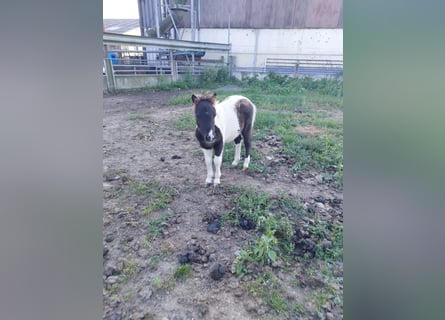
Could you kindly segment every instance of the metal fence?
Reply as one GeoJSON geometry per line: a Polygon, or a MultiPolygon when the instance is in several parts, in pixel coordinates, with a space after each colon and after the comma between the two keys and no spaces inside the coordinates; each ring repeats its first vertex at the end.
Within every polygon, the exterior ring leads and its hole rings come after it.
{"type": "Polygon", "coordinates": [[[103,73],[107,90],[112,91],[123,88],[121,84],[140,86],[156,83],[156,77],[162,76],[163,81],[177,81],[183,75],[195,77],[202,75],[207,68],[216,70],[221,68],[230,69],[229,55],[230,45],[226,44],[195,42],[177,40],[118,35],[104,33],[104,60],[103,73]]]}
{"type": "Polygon", "coordinates": [[[249,76],[257,74],[264,75],[271,73],[283,74],[295,77],[306,76],[317,78],[329,77],[334,78],[340,78],[343,74],[343,60],[282,58],[270,57],[266,58],[264,67],[240,67],[235,64],[230,55],[230,44],[207,43],[153,38],[143,38],[139,37],[109,34],[104,33],[104,47],[105,53],[103,71],[105,90],[110,91],[120,89],[152,86],[166,81],[173,82],[185,77],[200,77],[208,71],[212,73],[222,69],[230,76],[234,75],[240,78],[245,75],[249,76]]]}

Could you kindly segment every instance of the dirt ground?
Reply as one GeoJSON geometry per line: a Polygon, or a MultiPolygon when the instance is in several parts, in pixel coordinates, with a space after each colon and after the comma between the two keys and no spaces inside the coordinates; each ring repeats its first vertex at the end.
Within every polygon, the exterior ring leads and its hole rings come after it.
{"type": "MultiPolygon", "coordinates": [[[[172,106],[168,104],[170,97],[188,92],[145,91],[104,96],[103,143],[104,195],[104,292],[104,319],[237,319],[284,318],[243,289],[253,276],[248,275],[241,279],[233,273],[233,262],[240,249],[256,236],[253,230],[224,226],[216,233],[207,232],[207,227],[214,217],[222,215],[227,209],[230,186],[239,186],[273,194],[283,191],[291,196],[300,196],[308,207],[323,215],[342,220],[342,193],[321,182],[316,172],[290,173],[284,161],[280,162],[277,145],[269,141],[254,141],[253,147],[264,156],[264,163],[273,163],[275,170],[267,176],[259,173],[232,168],[230,163],[224,162],[222,168],[221,189],[205,188],[206,171],[202,153],[192,132],[176,130],[171,121],[181,117],[185,113],[192,113],[191,106],[172,106]],[[133,194],[128,186],[129,181],[155,181],[173,191],[173,200],[166,209],[144,214],[143,210],[147,207],[147,198],[133,194]],[[199,259],[191,265],[193,271],[192,276],[182,281],[171,277],[178,267],[181,256],[190,251],[195,252],[199,259]],[[159,235],[152,242],[147,242],[147,217],[160,218],[168,216],[161,224],[159,235]],[[218,263],[225,267],[224,276],[218,282],[210,277],[211,269],[218,263]],[[323,203],[314,199],[324,199],[323,203]]],[[[308,282],[307,286],[289,289],[288,295],[298,301],[304,301],[304,296],[310,294],[314,288],[302,266],[275,267],[276,276],[286,283],[291,275],[299,277],[300,282],[308,282]]],[[[326,318],[338,319],[343,316],[339,307],[331,307],[326,318]]]]}

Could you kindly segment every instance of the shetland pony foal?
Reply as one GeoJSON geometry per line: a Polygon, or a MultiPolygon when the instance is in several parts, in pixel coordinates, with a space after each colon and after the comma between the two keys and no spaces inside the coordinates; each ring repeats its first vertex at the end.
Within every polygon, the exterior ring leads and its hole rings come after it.
{"type": "Polygon", "coordinates": [[[199,142],[204,154],[207,171],[206,185],[209,186],[212,182],[213,177],[214,186],[220,184],[222,156],[225,142],[235,141],[235,153],[232,165],[236,166],[240,160],[241,146],[241,139],[244,138],[245,152],[245,156],[243,166],[243,171],[249,167],[250,159],[252,128],[254,123],[256,112],[256,107],[248,98],[237,95],[227,97],[223,102],[216,102],[216,93],[207,95],[192,95],[197,127],[195,133],[196,137],[199,142]],[[215,176],[214,177],[212,161],[213,151],[214,153],[215,176]]]}

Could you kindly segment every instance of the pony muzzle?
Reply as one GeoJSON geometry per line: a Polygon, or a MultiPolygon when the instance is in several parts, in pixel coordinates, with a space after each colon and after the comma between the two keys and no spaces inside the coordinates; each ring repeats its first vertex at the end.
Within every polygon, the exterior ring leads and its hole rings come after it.
{"type": "Polygon", "coordinates": [[[213,131],[214,130],[210,130],[206,136],[205,135],[205,139],[206,141],[210,141],[210,142],[214,140],[215,138],[213,131]]]}

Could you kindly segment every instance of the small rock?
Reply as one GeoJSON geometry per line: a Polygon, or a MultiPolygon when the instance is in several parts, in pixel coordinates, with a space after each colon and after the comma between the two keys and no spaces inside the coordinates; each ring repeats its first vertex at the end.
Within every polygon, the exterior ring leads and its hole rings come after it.
{"type": "Polygon", "coordinates": [[[208,260],[209,262],[213,262],[216,261],[216,257],[217,258],[215,253],[213,253],[209,255],[208,260]]]}
{"type": "Polygon", "coordinates": [[[116,266],[116,269],[120,272],[124,270],[125,266],[125,265],[124,261],[119,261],[116,266]]]}
{"type": "Polygon", "coordinates": [[[282,260],[278,258],[276,260],[272,262],[272,267],[276,268],[280,268],[283,267],[284,264],[282,260]]]}
{"type": "Polygon", "coordinates": [[[208,306],[204,305],[199,305],[197,309],[198,309],[198,313],[201,319],[207,314],[209,310],[208,306]]]}
{"type": "Polygon", "coordinates": [[[173,155],[171,159],[175,160],[176,159],[181,159],[182,157],[177,155],[173,155]]]}
{"type": "Polygon", "coordinates": [[[324,179],[323,177],[324,176],[320,174],[315,176],[315,181],[316,179],[317,183],[322,184],[324,179]]]}
{"type": "Polygon", "coordinates": [[[324,197],[320,195],[317,196],[313,199],[317,202],[325,203],[325,201],[326,201],[324,197]]]}
{"type": "Polygon", "coordinates": [[[138,296],[143,299],[146,300],[147,300],[152,296],[153,292],[150,288],[150,287],[147,286],[143,288],[138,292],[138,296]]]}
{"type": "Polygon", "coordinates": [[[231,289],[237,289],[239,286],[239,282],[236,280],[231,280],[233,281],[229,282],[228,287],[231,289]]]}
{"type": "Polygon", "coordinates": [[[249,299],[244,302],[244,308],[245,308],[247,312],[252,313],[250,312],[255,312],[257,308],[256,309],[257,305],[252,299],[249,299]]]}
{"type": "Polygon", "coordinates": [[[107,278],[105,282],[110,285],[116,284],[118,282],[119,278],[118,276],[111,276],[107,278]]]}
{"type": "Polygon", "coordinates": [[[218,263],[219,264],[215,264],[211,269],[210,273],[210,277],[214,280],[220,280],[224,275],[225,271],[225,267],[222,265],[218,263]]]}
{"type": "Polygon", "coordinates": [[[161,157],[160,160],[162,162],[166,161],[165,160],[165,157],[161,157]]]}
{"type": "Polygon", "coordinates": [[[113,185],[109,183],[104,182],[103,185],[103,190],[106,191],[113,188],[113,185]]]}
{"type": "Polygon", "coordinates": [[[326,315],[326,320],[334,320],[335,318],[333,314],[329,312],[327,312],[326,315]]]}
{"type": "Polygon", "coordinates": [[[119,271],[115,265],[111,264],[107,264],[104,268],[104,274],[108,277],[114,275],[118,275],[122,272],[120,271],[119,271]]]}
{"type": "Polygon", "coordinates": [[[327,249],[332,247],[332,242],[326,239],[324,239],[322,243],[322,245],[323,249],[327,249]]]}
{"type": "Polygon", "coordinates": [[[150,252],[146,249],[140,249],[140,251],[139,249],[137,253],[140,257],[144,257],[148,255],[149,253],[150,252]]]}
{"type": "Polygon", "coordinates": [[[130,242],[134,240],[134,237],[132,236],[128,236],[126,239],[127,242],[130,242]]]}
{"type": "Polygon", "coordinates": [[[208,232],[216,234],[220,228],[221,225],[219,220],[217,219],[213,221],[207,228],[207,230],[208,232]]]}
{"type": "Polygon", "coordinates": [[[116,314],[115,313],[111,314],[108,318],[110,320],[122,320],[122,316],[120,314],[116,314]]]}
{"type": "Polygon", "coordinates": [[[245,293],[241,290],[237,290],[234,292],[234,296],[237,297],[242,297],[244,294],[245,293]]]}
{"type": "Polygon", "coordinates": [[[316,205],[317,207],[324,210],[325,209],[325,205],[323,203],[319,202],[317,202],[316,205]]]}
{"type": "Polygon", "coordinates": [[[104,248],[103,251],[103,257],[104,257],[109,253],[109,249],[108,248],[104,248]]]}
{"type": "Polygon", "coordinates": [[[114,240],[114,236],[110,235],[109,235],[105,237],[105,242],[109,243],[113,241],[114,240]]]}

